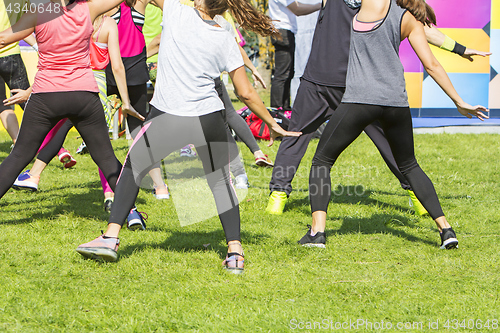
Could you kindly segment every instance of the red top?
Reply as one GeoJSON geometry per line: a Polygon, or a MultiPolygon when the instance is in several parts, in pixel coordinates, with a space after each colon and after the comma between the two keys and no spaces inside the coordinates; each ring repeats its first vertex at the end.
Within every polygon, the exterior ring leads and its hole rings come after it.
{"type": "MultiPolygon", "coordinates": [[[[77,91],[85,91],[98,92],[98,88],[90,66],[89,47],[91,37],[93,32],[93,28],[88,7],[85,1],[78,1],[67,7],[60,7],[64,14],[51,10],[40,10],[37,16],[37,24],[35,32],[39,48],[39,56],[38,69],[33,86],[33,93],[77,91]]],[[[51,1],[43,6],[51,6],[51,1]]]]}
{"type": "Polygon", "coordinates": [[[95,41],[91,37],[90,46],[90,56],[91,68],[94,70],[102,70],[106,68],[110,60],[108,49],[107,45],[103,43],[98,42],[101,29],[107,17],[105,15],[102,20],[101,24],[96,33],[95,41]]]}

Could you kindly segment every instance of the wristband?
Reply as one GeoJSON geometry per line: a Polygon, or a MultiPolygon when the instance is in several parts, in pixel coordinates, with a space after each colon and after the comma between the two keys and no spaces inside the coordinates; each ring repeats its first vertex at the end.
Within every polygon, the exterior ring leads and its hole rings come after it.
{"type": "Polygon", "coordinates": [[[457,42],[456,42],[454,47],[452,51],[451,52],[458,54],[461,56],[463,56],[466,50],[466,47],[462,45],[457,42]]]}
{"type": "Polygon", "coordinates": [[[38,52],[38,45],[36,42],[33,46],[32,44],[32,48],[36,51],[38,52]]]}
{"type": "Polygon", "coordinates": [[[443,43],[440,47],[442,49],[452,52],[454,48],[456,43],[454,40],[447,36],[445,36],[445,39],[443,43]]]}

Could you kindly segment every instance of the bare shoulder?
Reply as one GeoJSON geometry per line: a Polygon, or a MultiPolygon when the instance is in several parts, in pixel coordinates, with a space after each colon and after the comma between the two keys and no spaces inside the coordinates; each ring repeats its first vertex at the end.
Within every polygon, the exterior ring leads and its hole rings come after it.
{"type": "Polygon", "coordinates": [[[408,11],[407,10],[403,16],[403,17],[401,25],[401,39],[403,40],[408,37],[411,32],[416,29],[421,28],[423,31],[423,25],[421,22],[417,21],[415,17],[408,11]]]}

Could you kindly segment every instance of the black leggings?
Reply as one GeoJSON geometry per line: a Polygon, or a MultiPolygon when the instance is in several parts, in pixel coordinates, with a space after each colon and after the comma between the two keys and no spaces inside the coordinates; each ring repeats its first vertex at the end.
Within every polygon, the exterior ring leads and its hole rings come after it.
{"type": "Polygon", "coordinates": [[[91,157],[102,171],[110,186],[114,190],[121,167],[120,162],[116,159],[110,141],[102,105],[97,93],[82,91],[67,92],[39,93],[31,95],[26,107],[17,141],[10,155],[4,160],[0,166],[0,198],[8,191],[20,173],[32,160],[47,134],[56,124],[60,119],[69,118],[82,136],[88,147],[91,157]]]}
{"type": "Polygon", "coordinates": [[[342,103],[332,116],[319,142],[311,167],[309,185],[309,192],[312,212],[319,211],[327,211],[331,193],[331,187],[330,170],[338,157],[361,133],[368,125],[377,120],[380,122],[400,171],[406,177],[417,197],[429,213],[431,217],[435,219],[444,215],[432,182],[422,170],[415,159],[411,114],[409,108],[391,107],[357,104],[346,104],[342,103]]]}
{"type": "Polygon", "coordinates": [[[222,113],[216,112],[198,117],[177,116],[162,112],[151,106],[151,111],[141,130],[136,137],[130,149],[115,191],[115,198],[110,217],[109,223],[123,224],[136,199],[141,181],[153,166],[174,151],[190,143],[194,144],[202,162],[207,181],[215,200],[219,217],[225,233],[227,242],[240,239],[240,221],[238,200],[230,182],[229,169],[228,137],[222,113]]]}
{"type": "MultiPolygon", "coordinates": [[[[145,82],[144,84],[132,86],[127,86],[129,97],[131,102],[131,106],[141,115],[146,118],[148,110],[147,86],[145,82]]],[[[133,137],[135,136],[134,131],[138,131],[143,123],[143,121],[131,116],[127,116],[127,121],[129,130],[133,137]]],[[[115,94],[121,99],[117,86],[107,85],[107,95],[110,96],[115,94]]]]}
{"type": "Polygon", "coordinates": [[[37,158],[38,159],[47,164],[54,158],[62,147],[68,133],[73,126],[73,124],[68,118],[65,123],[59,129],[54,136],[46,146],[38,153],[37,158]]]}

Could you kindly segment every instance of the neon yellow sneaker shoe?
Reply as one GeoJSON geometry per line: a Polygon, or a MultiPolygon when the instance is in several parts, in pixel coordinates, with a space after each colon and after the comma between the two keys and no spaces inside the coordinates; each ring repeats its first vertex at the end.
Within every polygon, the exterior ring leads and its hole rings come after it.
{"type": "Polygon", "coordinates": [[[417,215],[421,216],[428,215],[428,213],[427,211],[418,199],[412,190],[407,190],[409,197],[410,197],[409,202],[410,207],[413,207],[414,210],[417,215]]]}
{"type": "Polygon", "coordinates": [[[270,196],[267,208],[265,210],[268,214],[279,215],[283,214],[283,211],[288,198],[286,193],[282,191],[273,191],[270,196]]]}

